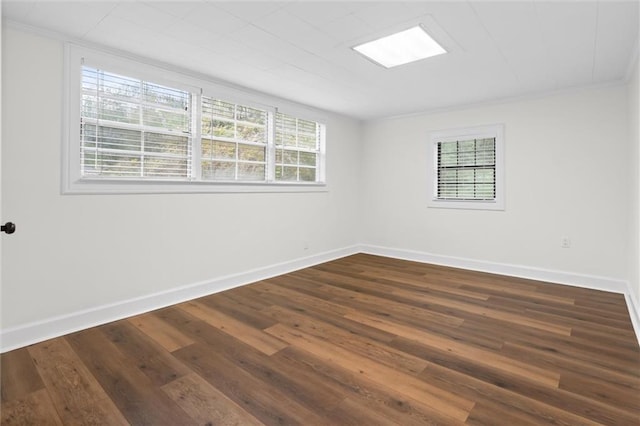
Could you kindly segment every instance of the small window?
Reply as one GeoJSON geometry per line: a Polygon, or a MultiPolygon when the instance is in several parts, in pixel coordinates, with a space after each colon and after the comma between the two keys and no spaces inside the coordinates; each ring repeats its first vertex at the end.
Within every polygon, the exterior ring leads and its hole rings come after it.
{"type": "Polygon", "coordinates": [[[432,157],[429,171],[431,194],[428,206],[435,207],[481,209],[500,210],[504,209],[503,186],[503,125],[493,125],[472,128],[432,132],[431,137],[431,149],[432,157]]]}

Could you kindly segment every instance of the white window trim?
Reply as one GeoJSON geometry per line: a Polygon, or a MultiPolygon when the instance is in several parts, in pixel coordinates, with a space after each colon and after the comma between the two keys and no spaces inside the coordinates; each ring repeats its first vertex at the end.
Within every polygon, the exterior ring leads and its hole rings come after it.
{"type": "Polygon", "coordinates": [[[428,207],[437,208],[492,210],[505,210],[504,159],[504,124],[499,124],[436,131],[430,132],[429,155],[427,166],[428,197],[427,202],[428,207]],[[482,138],[495,138],[495,147],[496,163],[495,200],[445,200],[437,198],[437,143],[442,142],[469,139],[479,139],[482,138]]]}
{"type": "MultiPolygon", "coordinates": [[[[199,77],[194,77],[183,72],[171,70],[147,60],[136,60],[98,50],[66,42],[64,60],[64,85],[63,108],[61,190],[62,194],[137,194],[160,193],[241,193],[280,192],[328,192],[326,176],[326,160],[325,119],[307,107],[287,104],[248,89],[230,87],[221,83],[199,77]],[[135,77],[199,94],[217,97],[227,101],[274,111],[281,109],[298,117],[321,123],[322,135],[319,160],[317,171],[319,182],[287,182],[283,181],[247,182],[187,181],[156,180],[150,179],[89,178],[81,176],[80,159],[80,122],[81,64],[84,57],[85,65],[103,68],[111,72],[135,77]]],[[[194,138],[194,150],[200,141],[194,138]]]]}

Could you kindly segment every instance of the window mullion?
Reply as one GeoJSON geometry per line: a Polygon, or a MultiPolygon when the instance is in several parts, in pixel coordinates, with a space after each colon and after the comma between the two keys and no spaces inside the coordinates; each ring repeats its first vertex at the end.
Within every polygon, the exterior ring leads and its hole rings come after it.
{"type": "Polygon", "coordinates": [[[192,128],[191,135],[191,157],[191,179],[198,181],[202,180],[202,169],[201,165],[202,147],[202,90],[198,93],[192,93],[191,100],[191,124],[192,128]]]}
{"type": "Polygon", "coordinates": [[[326,181],[326,169],[327,165],[326,148],[326,127],[323,125],[319,125],[319,137],[318,146],[320,162],[319,161],[318,167],[319,167],[317,172],[318,174],[319,181],[324,182],[326,181]]]}
{"type": "Polygon", "coordinates": [[[436,158],[435,163],[436,167],[436,172],[437,174],[434,187],[434,192],[437,198],[440,198],[442,193],[441,187],[442,185],[441,179],[442,171],[442,163],[441,159],[442,149],[442,142],[435,143],[436,151],[436,158]]]}
{"type": "Polygon", "coordinates": [[[478,197],[477,190],[477,156],[478,152],[477,143],[477,139],[474,139],[474,159],[473,180],[473,189],[474,199],[478,197]]]}
{"type": "Polygon", "coordinates": [[[300,120],[296,118],[296,158],[297,156],[296,165],[296,181],[300,183],[300,152],[298,149],[300,146],[300,120]]]}
{"type": "Polygon", "coordinates": [[[460,174],[459,170],[460,162],[460,141],[456,141],[456,165],[458,166],[456,169],[456,180],[455,184],[456,198],[460,198],[460,188],[461,184],[460,179],[460,174]]]}
{"type": "Polygon", "coordinates": [[[276,160],[275,139],[275,111],[269,110],[267,113],[267,141],[266,164],[266,178],[267,182],[275,182],[275,167],[276,160]]]}
{"type": "MultiPolygon", "coordinates": [[[[140,94],[138,101],[138,124],[140,127],[142,129],[144,125],[143,112],[143,105],[142,101],[144,96],[144,85],[142,80],[139,80],[140,94]]],[[[145,131],[143,130],[140,130],[140,137],[141,141],[140,148],[140,178],[144,177],[145,163],[145,131]]]]}

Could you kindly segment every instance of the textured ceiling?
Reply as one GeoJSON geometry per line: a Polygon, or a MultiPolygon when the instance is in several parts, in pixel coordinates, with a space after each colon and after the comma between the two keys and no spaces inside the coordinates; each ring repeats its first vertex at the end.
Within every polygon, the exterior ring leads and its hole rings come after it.
{"type": "Polygon", "coordinates": [[[566,88],[623,80],[638,49],[639,2],[589,1],[551,2],[529,1],[507,2],[472,1],[438,2],[326,2],[290,1],[286,2],[138,1],[106,2],[6,1],[2,1],[2,13],[5,20],[54,31],[74,39],[95,43],[175,65],[250,88],[317,107],[364,119],[375,118],[450,107],[566,88]],[[421,23],[450,53],[392,69],[385,69],[365,59],[351,49],[353,45],[412,26],[421,23]]]}

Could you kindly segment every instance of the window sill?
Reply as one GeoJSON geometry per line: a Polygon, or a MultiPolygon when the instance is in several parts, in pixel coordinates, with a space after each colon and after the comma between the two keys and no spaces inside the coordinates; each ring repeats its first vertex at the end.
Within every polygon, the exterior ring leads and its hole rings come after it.
{"type": "Polygon", "coordinates": [[[504,211],[504,202],[498,201],[476,201],[462,200],[458,201],[454,200],[440,200],[432,199],[427,202],[428,207],[432,208],[455,209],[481,210],[504,211]]]}
{"type": "Polygon", "coordinates": [[[307,182],[284,182],[280,183],[270,182],[207,182],[154,180],[156,181],[138,181],[118,179],[81,179],[62,187],[62,195],[78,195],[85,194],[89,195],[108,194],[177,194],[200,193],[295,193],[328,192],[328,187],[326,183],[307,182]]]}

